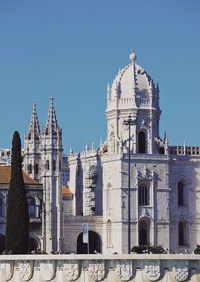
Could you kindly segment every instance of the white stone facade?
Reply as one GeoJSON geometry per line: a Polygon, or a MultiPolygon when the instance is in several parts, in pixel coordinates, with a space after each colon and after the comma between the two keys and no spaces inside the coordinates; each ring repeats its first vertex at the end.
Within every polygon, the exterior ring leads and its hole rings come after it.
{"type": "Polygon", "coordinates": [[[92,253],[96,251],[105,254],[126,254],[128,250],[128,199],[129,131],[124,122],[130,116],[133,122],[130,128],[130,172],[131,218],[131,247],[139,245],[160,245],[172,252],[192,252],[200,241],[200,201],[199,197],[200,185],[200,147],[176,146],[169,146],[167,135],[161,138],[159,134],[159,123],[161,111],[159,105],[159,87],[145,70],[136,64],[136,55],[132,52],[130,56],[130,64],[121,70],[107,89],[107,106],[106,110],[107,126],[107,138],[98,149],[86,147],[84,152],[76,153],[70,152],[68,158],[63,157],[62,138],[62,132],[57,122],[52,97],[46,127],[40,131],[36,110],[34,106],[29,130],[25,138],[24,159],[24,166],[25,172],[43,184],[42,222],[41,247],[45,252],[57,251],[77,253],[87,253],[87,247],[82,241],[83,224],[88,223],[90,242],[89,251],[92,253]],[[68,184],[71,193],[67,200],[63,200],[62,189],[62,180],[68,184]],[[63,171],[67,172],[67,176],[63,178],[63,171]]]}

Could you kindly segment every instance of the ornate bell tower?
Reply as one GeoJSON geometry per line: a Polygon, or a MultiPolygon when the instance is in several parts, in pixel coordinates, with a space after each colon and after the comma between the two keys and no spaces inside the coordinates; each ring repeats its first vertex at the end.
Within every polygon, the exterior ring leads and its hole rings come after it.
{"type": "Polygon", "coordinates": [[[62,165],[62,154],[63,150],[62,145],[62,131],[57,122],[55,110],[54,108],[53,97],[50,97],[50,104],[47,121],[45,127],[42,132],[41,137],[41,151],[42,169],[41,178],[43,185],[43,200],[44,204],[43,209],[43,226],[42,230],[43,238],[43,250],[49,253],[53,251],[61,251],[62,247],[62,229],[61,225],[62,207],[62,175],[61,171],[62,165]]]}

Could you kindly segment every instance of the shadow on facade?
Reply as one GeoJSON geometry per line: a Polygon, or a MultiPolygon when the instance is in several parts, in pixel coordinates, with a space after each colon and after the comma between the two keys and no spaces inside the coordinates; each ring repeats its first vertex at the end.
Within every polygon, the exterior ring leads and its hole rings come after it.
{"type": "MultiPolygon", "coordinates": [[[[97,252],[97,253],[101,253],[101,239],[99,235],[95,232],[91,231],[89,231],[89,254],[93,254],[97,252]]],[[[77,239],[77,254],[88,254],[88,248],[87,243],[83,243],[83,233],[84,232],[80,233],[77,239]]]]}

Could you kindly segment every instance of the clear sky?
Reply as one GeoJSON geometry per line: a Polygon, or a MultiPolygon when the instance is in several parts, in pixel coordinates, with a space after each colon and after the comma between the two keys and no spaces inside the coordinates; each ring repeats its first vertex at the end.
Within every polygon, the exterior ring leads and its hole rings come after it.
{"type": "Polygon", "coordinates": [[[118,70],[128,64],[130,49],[134,49],[137,55],[137,62],[148,71],[155,81],[160,83],[161,98],[160,102],[162,111],[161,120],[161,137],[166,129],[169,136],[170,145],[182,145],[184,141],[189,145],[200,145],[200,15],[200,0],[125,0],[95,0],[28,0],[0,0],[0,147],[10,147],[13,131],[18,129],[22,137],[29,124],[33,100],[37,103],[40,125],[44,125],[47,117],[50,95],[54,96],[58,121],[63,130],[63,141],[65,153],[69,151],[70,144],[75,151],[84,150],[86,139],[89,146],[93,141],[98,147],[100,138],[106,138],[106,122],[104,113],[106,101],[106,89],[107,83],[112,81],[118,70]]]}

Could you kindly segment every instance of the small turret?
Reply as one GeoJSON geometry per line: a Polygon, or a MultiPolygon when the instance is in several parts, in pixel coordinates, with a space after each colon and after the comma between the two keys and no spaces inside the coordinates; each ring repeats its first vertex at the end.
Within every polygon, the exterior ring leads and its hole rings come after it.
{"type": "Polygon", "coordinates": [[[32,139],[38,140],[40,135],[40,129],[39,122],[36,109],[36,104],[34,101],[33,106],[32,112],[31,119],[28,132],[27,137],[29,140],[32,139]]]}
{"type": "Polygon", "coordinates": [[[54,104],[54,98],[52,97],[50,97],[50,105],[49,109],[48,116],[45,128],[45,131],[46,135],[51,134],[51,133],[54,134],[56,133],[58,129],[58,125],[55,111],[54,104]]]}
{"type": "Polygon", "coordinates": [[[29,127],[28,132],[25,136],[24,144],[25,142],[24,151],[24,171],[28,174],[34,179],[39,180],[40,176],[40,128],[36,109],[36,105],[37,104],[33,103],[33,107],[31,117],[30,123],[29,127]]]}

